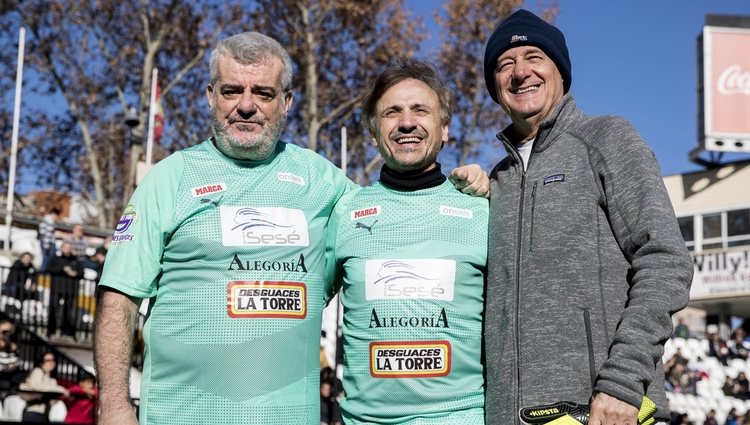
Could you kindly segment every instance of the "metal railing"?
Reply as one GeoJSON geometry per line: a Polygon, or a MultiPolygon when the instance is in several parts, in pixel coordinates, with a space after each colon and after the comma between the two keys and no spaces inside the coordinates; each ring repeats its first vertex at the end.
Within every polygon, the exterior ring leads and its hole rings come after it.
{"type": "Polygon", "coordinates": [[[79,279],[43,273],[27,273],[20,269],[0,268],[2,283],[0,294],[0,310],[17,323],[21,323],[27,329],[49,338],[67,336],[75,342],[90,343],[92,338],[93,320],[96,308],[96,282],[88,279],[79,279]]]}
{"type": "MultiPolygon", "coordinates": [[[[98,291],[96,281],[92,279],[80,279],[44,273],[27,273],[19,269],[0,267],[0,311],[17,324],[21,325],[26,329],[57,343],[68,343],[88,348],[92,348],[94,319],[96,312],[98,291]]],[[[142,331],[145,318],[140,315],[134,337],[133,366],[142,370],[143,358],[143,344],[142,331]]]]}

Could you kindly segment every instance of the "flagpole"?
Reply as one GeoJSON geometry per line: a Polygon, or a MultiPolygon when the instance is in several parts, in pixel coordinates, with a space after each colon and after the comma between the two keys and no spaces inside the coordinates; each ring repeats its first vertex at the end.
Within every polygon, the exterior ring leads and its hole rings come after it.
{"type": "Polygon", "coordinates": [[[21,100],[21,94],[23,78],[23,68],[25,44],[25,27],[20,27],[19,32],[18,59],[17,67],[14,110],[11,143],[11,151],[9,169],[8,191],[6,207],[6,217],[5,221],[7,230],[4,248],[10,252],[10,246],[12,222],[12,214],[14,201],[15,189],[16,162],[18,146],[18,140],[21,100]]]}
{"type": "Polygon", "coordinates": [[[145,161],[147,166],[152,165],[152,157],[154,137],[154,124],[157,105],[156,104],[156,87],[158,75],[158,69],[154,68],[152,71],[151,90],[149,109],[148,130],[148,134],[146,152],[146,157],[145,161]]]}

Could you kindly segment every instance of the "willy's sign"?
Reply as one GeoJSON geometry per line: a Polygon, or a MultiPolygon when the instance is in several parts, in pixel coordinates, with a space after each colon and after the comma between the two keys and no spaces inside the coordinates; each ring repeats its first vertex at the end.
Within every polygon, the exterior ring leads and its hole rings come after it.
{"type": "MultiPolygon", "coordinates": [[[[703,95],[702,109],[703,113],[703,122],[699,124],[703,131],[698,134],[704,138],[704,146],[707,151],[736,152],[750,152],[750,28],[709,25],[713,21],[707,19],[708,24],[703,28],[702,39],[703,63],[702,69],[703,95]]],[[[750,19],[729,19],[718,22],[735,23],[749,22],[750,19]]]]}

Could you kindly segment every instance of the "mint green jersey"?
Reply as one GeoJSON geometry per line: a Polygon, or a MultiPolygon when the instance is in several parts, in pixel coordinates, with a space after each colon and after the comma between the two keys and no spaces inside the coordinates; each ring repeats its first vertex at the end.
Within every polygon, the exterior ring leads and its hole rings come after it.
{"type": "Polygon", "coordinates": [[[143,336],[146,349],[141,385],[140,424],[309,424],[319,422],[319,346],[322,311],[328,289],[324,282],[326,225],[335,202],[354,185],[334,165],[311,151],[280,142],[270,160],[259,162],[233,160],[220,153],[209,140],[176,153],[157,164],[138,187],[117,226],[100,283],[134,297],[151,299],[143,336]]]}
{"type": "Polygon", "coordinates": [[[344,399],[341,403],[342,414],[346,424],[372,423],[395,424],[484,424],[483,368],[480,361],[484,279],[487,255],[488,200],[460,193],[447,181],[438,186],[411,192],[393,190],[379,183],[345,195],[336,206],[329,225],[327,274],[341,287],[340,297],[344,308],[344,399]]]}

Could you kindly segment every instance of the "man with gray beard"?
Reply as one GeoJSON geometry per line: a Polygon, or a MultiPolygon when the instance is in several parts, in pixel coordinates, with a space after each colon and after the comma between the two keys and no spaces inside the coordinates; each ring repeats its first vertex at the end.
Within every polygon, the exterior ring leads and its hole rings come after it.
{"type": "MultiPolygon", "coordinates": [[[[324,280],[326,226],[335,202],[355,186],[338,168],[312,151],[279,140],[292,104],[292,64],[289,55],[274,39],[250,31],[220,41],[210,57],[210,81],[206,90],[214,137],[172,155],[157,164],[136,189],[115,230],[100,284],[102,295],[98,305],[94,349],[100,388],[101,413],[98,424],[137,424],[129,394],[128,383],[134,331],[141,299],[150,299],[143,333],[145,353],[140,395],[140,420],[142,424],[306,424],[319,422],[319,340],[325,295],[331,287],[324,280]]],[[[477,179],[477,167],[457,172],[475,183],[457,182],[467,193],[488,186],[488,179],[477,179]]]]}

